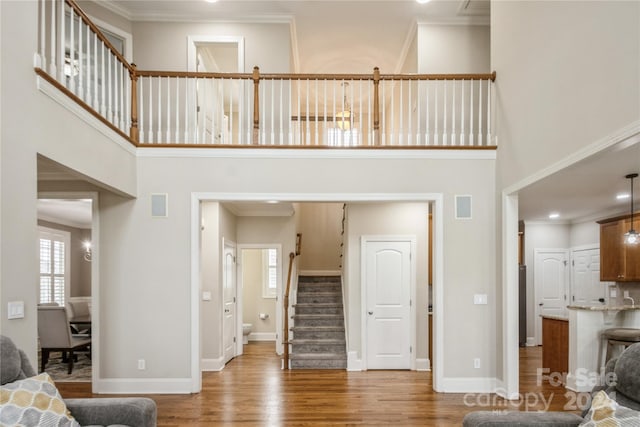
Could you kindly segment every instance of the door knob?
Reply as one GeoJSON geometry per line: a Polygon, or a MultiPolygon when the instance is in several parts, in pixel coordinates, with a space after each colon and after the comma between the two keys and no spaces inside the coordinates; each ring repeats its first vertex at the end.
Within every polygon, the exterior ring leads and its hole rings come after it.
{"type": "Polygon", "coordinates": [[[231,310],[228,309],[225,309],[224,312],[227,313],[231,310]]]}
{"type": "Polygon", "coordinates": [[[373,315],[373,311],[368,311],[369,316],[370,315],[373,315]]]}

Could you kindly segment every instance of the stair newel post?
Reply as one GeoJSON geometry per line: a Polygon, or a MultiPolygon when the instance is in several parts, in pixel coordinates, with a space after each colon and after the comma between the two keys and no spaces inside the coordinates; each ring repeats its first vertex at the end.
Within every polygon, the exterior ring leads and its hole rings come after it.
{"type": "Polygon", "coordinates": [[[375,66],[373,76],[373,125],[374,141],[374,145],[380,145],[380,115],[379,98],[379,94],[380,72],[378,67],[375,66]]]}
{"type": "Polygon", "coordinates": [[[133,143],[137,145],[139,141],[138,116],[137,84],[138,81],[137,68],[136,64],[131,64],[130,78],[131,80],[131,117],[130,138],[133,143]]]}
{"type": "Polygon", "coordinates": [[[294,259],[296,255],[292,251],[289,255],[289,266],[288,271],[287,282],[283,300],[284,308],[284,325],[283,327],[284,331],[283,335],[284,355],[284,369],[289,369],[289,315],[288,311],[289,307],[289,296],[291,284],[291,279],[294,259]]]}
{"type": "Polygon", "coordinates": [[[259,67],[255,66],[253,69],[252,79],[254,83],[254,97],[253,120],[253,124],[252,143],[255,145],[259,145],[259,131],[260,123],[259,116],[260,112],[259,107],[259,92],[260,74],[259,67]]]}

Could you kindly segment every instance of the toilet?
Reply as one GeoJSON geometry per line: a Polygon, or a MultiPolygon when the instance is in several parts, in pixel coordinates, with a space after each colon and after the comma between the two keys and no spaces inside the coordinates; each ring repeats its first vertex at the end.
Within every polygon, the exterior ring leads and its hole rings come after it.
{"type": "Polygon", "coordinates": [[[248,323],[243,323],[243,344],[248,344],[248,337],[251,332],[252,326],[252,324],[248,323]]]}

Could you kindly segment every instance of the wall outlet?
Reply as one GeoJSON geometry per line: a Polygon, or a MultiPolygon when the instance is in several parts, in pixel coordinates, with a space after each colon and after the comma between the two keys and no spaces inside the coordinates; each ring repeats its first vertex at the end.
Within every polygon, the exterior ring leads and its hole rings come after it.
{"type": "Polygon", "coordinates": [[[616,298],[617,296],[617,290],[614,288],[610,290],[610,297],[612,298],[616,298]]]}
{"type": "Polygon", "coordinates": [[[628,290],[624,290],[623,296],[625,297],[623,298],[630,298],[630,295],[628,290]]]}
{"type": "Polygon", "coordinates": [[[146,363],[145,359],[139,359],[138,362],[138,370],[145,370],[146,368],[146,363]]]}
{"type": "Polygon", "coordinates": [[[474,361],[474,367],[475,369],[479,369],[480,367],[480,358],[475,358],[474,361]]]}

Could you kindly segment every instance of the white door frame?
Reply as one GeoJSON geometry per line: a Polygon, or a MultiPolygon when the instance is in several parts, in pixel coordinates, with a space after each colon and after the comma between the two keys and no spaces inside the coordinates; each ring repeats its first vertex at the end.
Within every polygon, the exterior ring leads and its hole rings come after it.
{"type": "MultiPolygon", "coordinates": [[[[276,354],[283,354],[282,335],[282,300],[283,285],[282,281],[283,273],[282,245],[278,243],[269,243],[267,244],[237,244],[237,256],[239,261],[237,263],[237,276],[238,281],[237,294],[237,303],[236,312],[238,316],[238,329],[240,333],[239,337],[242,337],[242,330],[244,306],[242,263],[241,255],[243,250],[248,249],[276,249],[278,258],[276,298],[275,311],[276,320],[275,324],[276,334],[276,340],[275,344],[276,354]]],[[[237,355],[243,354],[243,344],[241,338],[237,344],[237,355]]]]}
{"type": "Polygon", "coordinates": [[[100,343],[101,339],[100,316],[100,247],[99,192],[77,192],[70,191],[66,192],[38,192],[37,199],[90,199],[92,202],[92,213],[91,236],[92,249],[91,274],[91,296],[92,302],[91,309],[92,331],[92,342],[91,346],[92,360],[92,393],[99,393],[103,391],[100,382],[100,343]]]}
{"type": "Polygon", "coordinates": [[[244,73],[245,61],[245,56],[244,37],[240,36],[226,36],[204,35],[189,35],[187,38],[187,67],[189,72],[195,72],[197,69],[197,44],[214,43],[223,43],[236,44],[238,51],[238,61],[237,65],[238,69],[237,73],[244,73]]]}
{"type": "Polygon", "coordinates": [[[366,260],[365,251],[368,243],[373,242],[410,242],[410,296],[411,300],[409,317],[410,327],[410,345],[413,350],[410,354],[410,370],[416,370],[416,324],[417,320],[415,307],[416,305],[416,255],[417,237],[414,235],[362,235],[361,240],[360,252],[361,270],[361,330],[362,366],[363,370],[367,370],[367,350],[367,291],[367,287],[364,279],[366,276],[366,260]]]}
{"type": "MultiPolygon", "coordinates": [[[[192,192],[191,197],[191,336],[191,391],[195,393],[200,391],[202,382],[199,356],[201,351],[199,294],[200,290],[200,238],[201,218],[200,203],[208,201],[258,201],[265,202],[273,200],[297,202],[431,202],[433,210],[433,320],[433,389],[438,392],[444,391],[444,372],[446,363],[444,359],[444,295],[443,272],[444,264],[443,213],[444,197],[442,193],[236,193],[192,192]]],[[[515,332],[516,353],[518,336],[516,324],[515,332]]],[[[517,220],[515,237],[517,237],[517,220]]],[[[515,271],[517,279],[517,264],[515,271]]]]}

